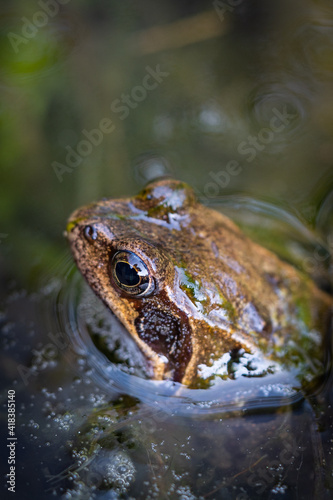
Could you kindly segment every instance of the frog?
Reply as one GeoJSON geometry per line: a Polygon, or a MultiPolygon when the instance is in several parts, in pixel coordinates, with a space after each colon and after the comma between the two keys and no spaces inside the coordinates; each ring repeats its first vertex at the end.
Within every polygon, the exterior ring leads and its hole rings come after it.
{"type": "Polygon", "coordinates": [[[218,372],[220,380],[232,380],[238,377],[262,377],[277,370],[297,370],[309,381],[306,367],[310,360],[317,368],[311,372],[310,378],[322,373],[324,351],[331,326],[333,298],[301,270],[250,238],[226,215],[200,203],[193,189],[185,182],[169,178],[161,178],[148,183],[136,196],[112,199],[106,198],[75,210],[68,219],[66,234],[77,267],[91,288],[123,325],[144,355],[149,375],[154,380],[169,380],[191,388],[207,388],[214,377],[214,371],[218,372]]]}

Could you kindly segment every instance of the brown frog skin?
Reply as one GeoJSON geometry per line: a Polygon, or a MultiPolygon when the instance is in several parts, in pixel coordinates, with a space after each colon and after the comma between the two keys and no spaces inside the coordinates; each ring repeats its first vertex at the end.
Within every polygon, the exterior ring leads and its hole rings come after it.
{"type": "MultiPolygon", "coordinates": [[[[265,358],[280,361],[283,367],[298,366],[307,358],[316,359],[322,355],[322,340],[329,327],[332,310],[332,298],[318,288],[310,279],[266,249],[248,239],[232,221],[225,216],[200,204],[189,186],[182,182],[170,179],[162,179],[150,184],[134,198],[105,199],[76,210],[69,219],[66,233],[78,268],[94,291],[114,313],[133,337],[147,358],[153,379],[169,378],[192,387],[202,387],[200,375],[203,366],[210,367],[224,355],[229,361],[229,378],[233,378],[232,362],[236,366],[242,356],[263,353],[265,358]]],[[[248,365],[249,374],[254,368],[248,365]]]]}

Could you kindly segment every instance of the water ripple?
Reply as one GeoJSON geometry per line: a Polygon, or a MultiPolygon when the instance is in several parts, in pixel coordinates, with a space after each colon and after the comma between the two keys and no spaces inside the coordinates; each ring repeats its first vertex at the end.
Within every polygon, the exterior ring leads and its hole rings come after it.
{"type": "Polygon", "coordinates": [[[275,78],[261,83],[251,92],[248,98],[247,110],[247,114],[252,125],[257,131],[267,128],[272,130],[273,136],[270,146],[270,150],[273,146],[275,151],[281,149],[281,146],[302,134],[308,114],[308,109],[311,103],[311,93],[307,87],[299,82],[280,75],[280,80],[277,80],[275,74],[275,78]],[[274,129],[278,124],[279,130],[274,129]]]}
{"type": "Polygon", "coordinates": [[[292,47],[294,56],[292,61],[294,68],[299,68],[307,74],[311,72],[316,79],[320,81],[331,77],[333,73],[333,27],[332,20],[327,20],[324,18],[316,23],[311,23],[305,24],[299,29],[292,42],[292,47]]]}

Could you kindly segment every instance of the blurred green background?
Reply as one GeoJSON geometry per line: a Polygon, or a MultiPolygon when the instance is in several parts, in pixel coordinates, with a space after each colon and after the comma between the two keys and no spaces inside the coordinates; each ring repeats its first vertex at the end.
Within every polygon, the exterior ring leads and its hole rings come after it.
{"type": "Polygon", "coordinates": [[[0,72],[1,96],[0,271],[3,285],[16,280],[16,285],[30,286],[36,282],[40,273],[52,270],[67,246],[63,233],[68,215],[78,206],[100,198],[135,194],[149,178],[163,171],[190,183],[207,204],[213,204],[226,194],[241,193],[278,203],[296,212],[310,224],[314,223],[316,212],[332,183],[333,143],[333,6],[330,0],[285,0],[169,1],[61,0],[30,1],[1,1],[1,31],[0,72]],[[98,128],[102,119],[112,120],[112,132],[104,133],[99,145],[86,146],[90,151],[73,167],[66,163],[68,148],[77,152],[86,132],[98,128]],[[157,68],[165,75],[154,89],[143,91],[142,86],[148,73],[157,68]],[[289,117],[282,130],[272,132],[271,121],[276,114],[275,109],[289,117]],[[127,112],[120,113],[119,107],[130,95],[127,112]],[[230,172],[230,161],[237,162],[238,167],[230,172]],[[248,142],[258,140],[248,153],[248,142]]]}

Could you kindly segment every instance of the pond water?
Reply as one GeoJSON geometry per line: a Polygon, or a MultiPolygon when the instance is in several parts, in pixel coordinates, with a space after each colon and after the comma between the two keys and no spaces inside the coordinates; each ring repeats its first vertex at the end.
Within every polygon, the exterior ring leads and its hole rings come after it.
{"type": "MultiPolygon", "coordinates": [[[[63,235],[68,215],[80,205],[108,196],[133,195],[149,180],[166,173],[190,183],[201,201],[233,218],[247,234],[312,276],[322,288],[331,294],[333,120],[332,100],[333,52],[333,8],[329,0],[284,1],[236,0],[209,2],[126,2],[49,2],[46,7],[18,0],[1,6],[1,79],[2,97],[0,220],[1,433],[4,443],[11,430],[17,439],[1,449],[4,499],[11,496],[8,490],[9,456],[15,457],[15,486],[17,498],[102,499],[288,499],[333,498],[333,400],[331,358],[331,331],[327,332],[323,370],[306,392],[293,372],[282,372],[259,378],[222,381],[207,389],[192,390],[173,382],[148,380],[142,353],[134,345],[126,331],[92,293],[74,266],[63,235]],[[15,391],[15,429],[7,428],[8,402],[14,402],[15,391]]],[[[310,375],[316,377],[318,368],[309,351],[305,355],[310,375]]]]}

